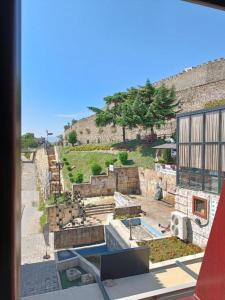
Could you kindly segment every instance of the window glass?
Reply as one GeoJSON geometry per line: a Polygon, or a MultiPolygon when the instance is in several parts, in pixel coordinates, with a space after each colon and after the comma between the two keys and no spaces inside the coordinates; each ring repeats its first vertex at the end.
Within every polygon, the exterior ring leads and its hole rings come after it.
{"type": "Polygon", "coordinates": [[[202,146],[200,145],[192,145],[191,148],[191,163],[190,167],[198,169],[201,169],[202,167],[202,146]]]}
{"type": "Polygon", "coordinates": [[[179,186],[184,188],[188,188],[189,186],[189,174],[185,173],[179,173],[179,186]]]}
{"type": "Polygon", "coordinates": [[[208,113],[206,114],[205,125],[205,141],[208,142],[218,142],[219,136],[219,114],[218,112],[214,112],[212,113],[208,113]]]}
{"type": "Polygon", "coordinates": [[[207,170],[211,170],[218,171],[218,167],[219,151],[218,145],[205,145],[205,169],[207,170]]]}
{"type": "Polygon", "coordinates": [[[190,187],[194,189],[195,190],[202,190],[202,181],[203,179],[201,175],[194,174],[190,174],[190,187]]]}
{"type": "Polygon", "coordinates": [[[202,142],[203,138],[203,115],[195,115],[191,117],[191,142],[202,142]]]}
{"type": "Polygon", "coordinates": [[[180,145],[179,148],[179,165],[182,167],[189,167],[189,145],[180,145]]]}
{"type": "Polygon", "coordinates": [[[199,197],[193,196],[192,203],[192,213],[203,218],[207,219],[207,199],[204,199],[199,197]]]}
{"type": "Polygon", "coordinates": [[[204,186],[204,190],[209,192],[218,193],[218,179],[217,177],[205,176],[204,186]]]}
{"type": "Polygon", "coordinates": [[[189,129],[190,121],[189,117],[184,117],[179,119],[179,141],[180,143],[184,143],[189,142],[189,129]]]}

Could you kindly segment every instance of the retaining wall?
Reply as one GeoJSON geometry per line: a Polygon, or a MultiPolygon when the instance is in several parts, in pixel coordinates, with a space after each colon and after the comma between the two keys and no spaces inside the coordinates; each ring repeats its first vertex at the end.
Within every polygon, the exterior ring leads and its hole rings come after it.
{"type": "Polygon", "coordinates": [[[58,249],[67,248],[77,247],[87,245],[100,243],[104,242],[104,226],[102,225],[95,225],[97,226],[84,227],[76,228],[60,231],[58,231],[54,232],[54,249],[58,249]]]}
{"type": "Polygon", "coordinates": [[[113,195],[116,190],[124,194],[139,194],[140,190],[139,185],[138,167],[120,167],[114,168],[114,172],[108,171],[108,175],[104,175],[92,176],[90,178],[90,183],[86,183],[76,184],[73,185],[73,191],[79,191],[83,197],[94,197],[102,195],[103,196],[108,196],[113,195]]]}

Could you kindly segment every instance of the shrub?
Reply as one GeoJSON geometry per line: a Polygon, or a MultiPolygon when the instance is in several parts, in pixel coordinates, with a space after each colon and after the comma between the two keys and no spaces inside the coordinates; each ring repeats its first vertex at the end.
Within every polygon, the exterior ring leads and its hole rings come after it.
{"type": "Polygon", "coordinates": [[[86,145],[81,145],[73,147],[71,147],[70,151],[87,151],[104,150],[110,150],[111,146],[111,144],[84,144],[86,145]]]}
{"type": "Polygon", "coordinates": [[[102,170],[102,168],[99,164],[95,163],[91,166],[92,174],[95,175],[100,175],[102,170]]]}
{"type": "Polygon", "coordinates": [[[71,146],[75,146],[74,145],[77,141],[77,135],[75,131],[74,130],[70,132],[68,136],[68,142],[73,145],[71,146]]]}
{"type": "Polygon", "coordinates": [[[69,177],[73,177],[73,175],[71,172],[69,173],[68,174],[69,177]]]}
{"type": "Polygon", "coordinates": [[[71,177],[70,176],[70,181],[71,183],[75,183],[75,178],[71,177]]]}
{"type": "Polygon", "coordinates": [[[71,166],[68,166],[67,169],[68,171],[72,171],[72,170],[71,166]]]}
{"type": "Polygon", "coordinates": [[[68,166],[71,164],[67,161],[65,161],[65,165],[68,166]]]}
{"type": "Polygon", "coordinates": [[[205,104],[205,108],[212,108],[216,107],[223,106],[225,105],[225,99],[216,99],[218,100],[213,100],[209,101],[205,104]]]}
{"type": "Polygon", "coordinates": [[[82,183],[83,182],[83,178],[84,176],[82,175],[84,174],[78,171],[76,174],[74,179],[75,183],[82,183]]]}
{"type": "Polygon", "coordinates": [[[105,163],[105,166],[108,167],[110,166],[108,165],[114,165],[114,163],[118,160],[116,159],[109,159],[111,160],[107,160],[105,163]]]}
{"type": "Polygon", "coordinates": [[[119,154],[119,158],[122,164],[125,165],[127,163],[128,157],[128,153],[124,151],[125,152],[120,152],[119,154]]]}
{"type": "Polygon", "coordinates": [[[64,156],[62,160],[65,162],[67,161],[67,158],[65,157],[64,156]]]}
{"type": "Polygon", "coordinates": [[[164,149],[161,156],[159,160],[159,162],[164,163],[173,163],[174,161],[174,160],[171,155],[171,150],[169,149],[164,149]]]}

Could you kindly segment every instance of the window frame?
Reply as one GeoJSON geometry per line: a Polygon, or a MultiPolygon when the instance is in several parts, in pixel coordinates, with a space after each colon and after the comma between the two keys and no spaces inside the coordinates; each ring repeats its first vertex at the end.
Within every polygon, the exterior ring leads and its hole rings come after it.
{"type": "Polygon", "coordinates": [[[206,220],[208,219],[208,200],[205,198],[204,198],[197,196],[193,195],[192,198],[192,214],[202,218],[206,220]],[[196,201],[202,201],[204,205],[204,214],[201,213],[196,210],[196,201]]]}

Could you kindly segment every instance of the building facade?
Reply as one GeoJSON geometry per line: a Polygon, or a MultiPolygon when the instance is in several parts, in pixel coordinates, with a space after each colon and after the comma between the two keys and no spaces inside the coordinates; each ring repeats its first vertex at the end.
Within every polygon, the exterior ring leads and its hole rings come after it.
{"type": "Polygon", "coordinates": [[[225,107],[212,109],[202,110],[177,115],[177,180],[177,192],[175,204],[175,209],[185,214],[188,218],[188,239],[196,244],[202,246],[206,246],[219,199],[219,195],[225,178],[225,107]]]}

